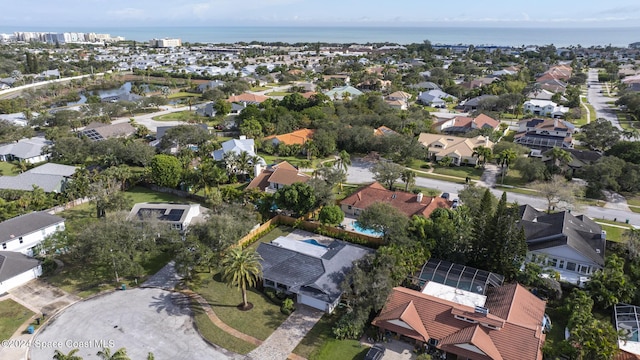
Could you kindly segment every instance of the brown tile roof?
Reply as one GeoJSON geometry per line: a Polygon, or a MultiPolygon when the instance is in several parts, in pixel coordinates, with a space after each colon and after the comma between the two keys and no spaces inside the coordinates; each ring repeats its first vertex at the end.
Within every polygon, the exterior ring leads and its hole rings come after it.
{"type": "Polygon", "coordinates": [[[290,133],[278,135],[274,135],[266,137],[265,140],[270,139],[278,139],[279,142],[288,145],[297,144],[302,145],[312,138],[315,131],[314,129],[308,129],[301,129],[290,133]]]}
{"type": "Polygon", "coordinates": [[[311,177],[303,173],[301,173],[293,166],[284,160],[283,162],[273,165],[262,171],[258,176],[253,179],[247,187],[247,189],[258,188],[264,191],[269,185],[269,183],[275,183],[283,185],[290,185],[299,182],[306,183],[311,177]]]}
{"type": "Polygon", "coordinates": [[[307,98],[305,99],[309,99],[313,96],[317,94],[317,92],[313,91],[306,91],[308,92],[301,93],[302,97],[307,98]]]}
{"type": "Polygon", "coordinates": [[[640,355],[635,354],[622,350],[621,350],[615,355],[614,360],[640,360],[640,355]]]}
{"type": "Polygon", "coordinates": [[[374,130],[374,136],[386,136],[391,135],[398,134],[397,132],[385,126],[380,126],[379,128],[375,129],[374,130]]]}
{"type": "Polygon", "coordinates": [[[392,191],[384,188],[378,181],[361,188],[351,195],[340,202],[341,205],[349,205],[361,209],[365,209],[377,202],[387,203],[395,208],[409,217],[413,215],[421,215],[427,218],[437,208],[451,208],[451,202],[439,197],[431,197],[423,196],[422,202],[417,202],[417,195],[402,191],[392,191]]]}
{"type": "Polygon", "coordinates": [[[400,287],[394,288],[380,314],[373,321],[373,325],[422,341],[425,337],[416,330],[418,319],[410,319],[410,317],[418,317],[429,337],[439,341],[438,348],[470,359],[535,360],[542,360],[542,347],[545,337],[541,330],[541,324],[544,313],[545,303],[517,284],[509,284],[488,293],[486,307],[490,310],[485,320],[482,315],[474,313],[474,308],[421,293],[417,291],[400,287]],[[502,321],[504,325],[498,330],[483,325],[497,320],[502,321]],[[455,315],[478,321],[474,323],[456,318],[455,315]],[[410,305],[415,308],[415,312],[409,311],[410,305]],[[402,326],[399,320],[410,327],[402,326]],[[476,349],[486,354],[479,354],[476,349]]]}
{"type": "Polygon", "coordinates": [[[489,126],[494,129],[498,127],[500,123],[499,122],[499,121],[494,119],[489,116],[484,114],[481,114],[476,117],[473,121],[479,129],[486,125],[489,126]]]}
{"type": "Polygon", "coordinates": [[[228,102],[235,103],[244,103],[242,102],[251,103],[261,103],[267,100],[268,98],[267,96],[255,94],[245,93],[242,94],[234,96],[230,96],[227,100],[228,102]]]}

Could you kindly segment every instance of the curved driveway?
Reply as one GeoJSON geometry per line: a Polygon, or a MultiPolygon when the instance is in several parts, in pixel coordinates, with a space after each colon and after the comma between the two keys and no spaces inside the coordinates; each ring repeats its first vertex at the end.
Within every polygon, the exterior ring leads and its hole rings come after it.
{"type": "Polygon", "coordinates": [[[86,359],[95,359],[98,351],[102,349],[101,341],[114,351],[124,346],[132,359],[146,359],[148,353],[153,352],[156,359],[188,360],[199,359],[242,359],[239,355],[215,348],[204,341],[197,332],[192,321],[188,298],[182,294],[154,288],[146,288],[114,292],[74,304],[55,318],[35,336],[30,352],[32,360],[52,360],[55,349],[60,350],[66,354],[74,348],[80,348],[78,355],[86,359]]]}

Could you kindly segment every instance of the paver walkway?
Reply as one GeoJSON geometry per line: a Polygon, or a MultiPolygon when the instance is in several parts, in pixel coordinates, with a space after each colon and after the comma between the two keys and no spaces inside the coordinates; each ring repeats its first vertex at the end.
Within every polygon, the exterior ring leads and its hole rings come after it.
{"type": "Polygon", "coordinates": [[[302,305],[297,305],[297,309],[266,339],[262,345],[252,351],[247,355],[247,359],[254,360],[280,360],[290,358],[300,359],[291,353],[303,338],[320,319],[324,312],[302,305]]]}

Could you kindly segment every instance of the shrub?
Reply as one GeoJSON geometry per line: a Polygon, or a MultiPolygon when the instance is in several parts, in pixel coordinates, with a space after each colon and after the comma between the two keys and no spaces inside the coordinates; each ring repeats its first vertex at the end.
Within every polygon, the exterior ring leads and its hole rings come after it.
{"type": "Polygon", "coordinates": [[[342,222],[344,218],[344,214],[338,205],[330,205],[322,208],[319,214],[319,219],[322,224],[327,225],[337,225],[342,222]]]}
{"type": "Polygon", "coordinates": [[[282,303],[282,304],[280,309],[283,314],[288,315],[292,313],[295,309],[295,305],[293,300],[290,298],[286,298],[282,303]]]}
{"type": "Polygon", "coordinates": [[[421,167],[419,168],[425,169],[429,169],[432,167],[428,164],[423,164],[419,166],[421,167]]]}
{"type": "Polygon", "coordinates": [[[45,276],[52,275],[57,268],[58,266],[56,262],[52,259],[50,258],[46,258],[42,263],[42,268],[43,276],[45,276]]]}

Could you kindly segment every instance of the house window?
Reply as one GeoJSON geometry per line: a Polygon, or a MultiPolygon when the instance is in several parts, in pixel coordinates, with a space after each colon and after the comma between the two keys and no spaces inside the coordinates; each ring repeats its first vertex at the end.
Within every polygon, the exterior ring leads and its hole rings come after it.
{"type": "Polygon", "coordinates": [[[22,244],[23,243],[23,239],[21,236],[19,239],[19,243],[22,244]]]}
{"type": "Polygon", "coordinates": [[[547,265],[552,267],[556,267],[557,265],[557,259],[553,258],[551,258],[547,260],[547,265]]]}
{"type": "Polygon", "coordinates": [[[565,261],[564,260],[560,260],[558,266],[558,268],[562,269],[564,266],[565,261]]]}
{"type": "Polygon", "coordinates": [[[264,282],[265,286],[271,287],[275,287],[275,285],[274,281],[268,280],[266,278],[264,282]]]}
{"type": "Polygon", "coordinates": [[[567,270],[571,271],[575,271],[576,269],[576,263],[571,262],[567,262],[566,267],[567,270]]]}
{"type": "Polygon", "coordinates": [[[590,267],[588,266],[583,265],[579,265],[579,269],[578,271],[583,274],[590,274],[590,267]]]}
{"type": "Polygon", "coordinates": [[[348,208],[348,210],[352,210],[352,206],[349,205],[348,208]]]}

